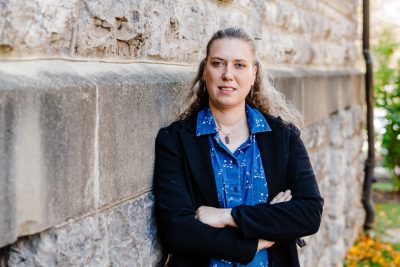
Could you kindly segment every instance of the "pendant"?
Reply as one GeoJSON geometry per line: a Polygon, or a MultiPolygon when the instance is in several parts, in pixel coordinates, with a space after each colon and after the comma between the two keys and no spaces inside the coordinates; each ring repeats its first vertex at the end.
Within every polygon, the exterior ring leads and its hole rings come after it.
{"type": "Polygon", "coordinates": [[[228,134],[227,136],[226,134],[224,139],[226,144],[229,144],[230,142],[228,134]]]}

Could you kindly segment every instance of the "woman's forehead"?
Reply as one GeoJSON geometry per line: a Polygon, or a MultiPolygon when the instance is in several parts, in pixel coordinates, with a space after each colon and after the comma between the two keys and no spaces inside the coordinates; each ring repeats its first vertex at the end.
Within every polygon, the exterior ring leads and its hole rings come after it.
{"type": "Polygon", "coordinates": [[[209,57],[212,58],[230,59],[239,60],[247,60],[251,61],[254,57],[250,44],[245,41],[238,39],[231,39],[226,38],[220,39],[214,41],[211,45],[209,53],[209,57]]]}

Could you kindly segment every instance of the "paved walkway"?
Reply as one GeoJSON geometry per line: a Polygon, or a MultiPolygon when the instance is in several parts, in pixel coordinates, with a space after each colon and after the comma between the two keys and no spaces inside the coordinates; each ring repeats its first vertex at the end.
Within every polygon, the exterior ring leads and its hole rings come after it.
{"type": "Polygon", "coordinates": [[[387,229],[382,237],[383,241],[393,243],[400,243],[400,228],[390,228],[388,229],[387,229]]]}

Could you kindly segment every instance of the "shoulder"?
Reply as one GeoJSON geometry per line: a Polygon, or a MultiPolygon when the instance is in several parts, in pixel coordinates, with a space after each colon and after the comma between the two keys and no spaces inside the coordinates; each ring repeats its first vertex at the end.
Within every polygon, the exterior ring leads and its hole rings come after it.
{"type": "Polygon", "coordinates": [[[188,119],[184,119],[186,120],[177,120],[173,122],[169,125],[165,127],[161,128],[161,130],[170,131],[177,131],[186,127],[187,127],[188,123],[188,119]]]}
{"type": "Polygon", "coordinates": [[[167,138],[165,137],[168,136],[171,138],[175,139],[180,131],[185,130],[194,131],[192,130],[196,128],[195,127],[196,119],[195,115],[193,115],[183,120],[177,120],[173,122],[169,125],[160,129],[157,136],[157,139],[163,138],[167,138]]]}
{"type": "Polygon", "coordinates": [[[284,120],[279,116],[274,116],[269,114],[263,113],[263,115],[266,119],[273,133],[274,131],[280,133],[281,132],[285,134],[299,136],[301,132],[300,129],[293,124],[284,120]]]}

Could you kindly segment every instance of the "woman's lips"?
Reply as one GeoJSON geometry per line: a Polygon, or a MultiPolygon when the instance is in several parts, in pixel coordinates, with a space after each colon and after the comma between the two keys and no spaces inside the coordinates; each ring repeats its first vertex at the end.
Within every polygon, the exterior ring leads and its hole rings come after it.
{"type": "Polygon", "coordinates": [[[218,88],[223,91],[226,92],[231,92],[237,89],[234,88],[232,87],[219,86],[218,88]]]}

